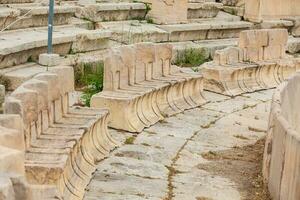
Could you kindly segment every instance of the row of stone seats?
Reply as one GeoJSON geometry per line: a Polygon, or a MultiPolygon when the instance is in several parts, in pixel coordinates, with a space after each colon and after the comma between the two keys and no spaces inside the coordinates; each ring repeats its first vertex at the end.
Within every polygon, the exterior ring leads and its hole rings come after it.
{"type": "Polygon", "coordinates": [[[225,49],[216,51],[213,61],[203,64],[203,75],[205,78],[205,88],[209,90],[231,96],[237,95],[258,90],[272,88],[278,86],[283,81],[296,71],[300,69],[300,59],[288,57],[285,52],[287,44],[288,34],[287,30],[283,29],[267,29],[265,30],[258,30],[242,31],[240,35],[238,47],[229,47],[225,49]]]}
{"type": "Polygon", "coordinates": [[[202,75],[194,73],[188,73],[180,71],[176,66],[171,66],[172,50],[172,46],[167,44],[140,43],[136,45],[118,47],[110,51],[109,55],[105,61],[104,70],[104,88],[103,92],[93,96],[91,100],[91,106],[98,108],[109,108],[111,114],[109,126],[115,128],[133,132],[141,132],[144,128],[154,124],[165,117],[202,105],[205,101],[202,94],[203,88],[203,80],[202,75]]]}
{"type": "Polygon", "coordinates": [[[25,176],[24,163],[24,155],[25,147],[23,135],[23,130],[22,122],[20,116],[16,115],[0,115],[0,199],[12,199],[10,200],[19,199],[25,199],[26,194],[24,189],[26,185],[24,181],[25,176]]]}
{"type": "Polygon", "coordinates": [[[94,109],[74,107],[69,105],[69,93],[74,91],[74,73],[72,67],[58,67],[49,68],[48,72],[41,73],[24,83],[13,92],[5,101],[4,109],[7,114],[18,114],[23,118],[26,153],[25,154],[25,169],[26,177],[29,183],[35,185],[51,185],[58,190],[51,190],[51,194],[45,193],[45,199],[55,196],[58,196],[64,199],[82,199],[86,185],[88,184],[95,169],[97,162],[107,157],[109,153],[117,144],[108,133],[107,126],[108,111],[103,109],[94,109]]]}
{"type": "Polygon", "coordinates": [[[281,200],[298,200],[300,197],[300,189],[299,191],[300,183],[300,130],[300,118],[299,114],[300,110],[299,104],[300,100],[300,74],[299,72],[289,80],[278,87],[275,92],[273,97],[270,117],[264,155],[263,175],[271,195],[272,199],[281,200]]]}

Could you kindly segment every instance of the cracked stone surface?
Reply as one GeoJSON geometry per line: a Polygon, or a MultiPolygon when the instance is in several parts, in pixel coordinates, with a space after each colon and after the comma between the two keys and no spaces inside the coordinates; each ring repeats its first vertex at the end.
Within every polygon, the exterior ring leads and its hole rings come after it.
{"type": "MultiPolygon", "coordinates": [[[[88,187],[84,199],[89,200],[139,200],[143,199],[160,200],[236,200],[245,199],[245,192],[241,191],[241,183],[223,173],[212,173],[211,170],[206,170],[205,165],[218,164],[217,161],[207,159],[204,155],[213,152],[222,152],[253,145],[264,137],[267,129],[270,105],[273,90],[265,90],[232,98],[209,92],[205,92],[205,96],[210,102],[200,108],[193,109],[166,119],[145,130],[137,135],[122,131],[110,130],[115,137],[124,144],[111,155],[111,156],[99,164],[93,178],[88,187]]],[[[251,172],[252,165],[247,166],[251,172]]]]}

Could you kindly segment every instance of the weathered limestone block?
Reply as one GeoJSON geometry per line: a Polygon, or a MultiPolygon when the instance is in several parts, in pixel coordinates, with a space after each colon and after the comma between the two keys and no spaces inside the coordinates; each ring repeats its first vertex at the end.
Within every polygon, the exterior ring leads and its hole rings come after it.
{"type": "Polygon", "coordinates": [[[268,31],[266,30],[253,30],[249,31],[244,31],[240,33],[239,41],[238,46],[243,49],[244,53],[244,57],[245,61],[253,62],[258,61],[264,60],[264,47],[269,45],[268,44],[268,31]]]}
{"type": "Polygon", "coordinates": [[[221,51],[216,51],[216,53],[214,55],[214,62],[217,64],[221,65],[225,65],[236,64],[242,62],[244,57],[243,52],[240,48],[236,47],[229,47],[225,49],[227,50],[221,51]]]}
{"type": "Polygon", "coordinates": [[[76,13],[77,18],[87,19],[94,22],[111,21],[120,21],[129,20],[140,19],[144,19],[147,13],[146,7],[145,4],[141,3],[135,3],[122,2],[118,3],[111,3],[87,4],[83,7],[78,7],[76,13]]]}
{"type": "Polygon", "coordinates": [[[222,6],[222,4],[221,3],[209,2],[204,2],[202,3],[189,3],[188,6],[188,19],[207,18],[212,18],[217,16],[222,6]]]}
{"type": "Polygon", "coordinates": [[[24,179],[25,173],[24,160],[25,162],[25,148],[23,130],[23,125],[20,116],[16,115],[8,115],[0,115],[0,178],[0,199],[8,199],[15,200],[20,199],[29,200],[28,195],[30,191],[28,185],[24,179]]]}
{"type": "Polygon", "coordinates": [[[231,96],[233,96],[248,92],[252,92],[258,90],[271,88],[275,87],[288,78],[292,74],[300,69],[300,60],[296,58],[289,58],[285,52],[288,35],[286,30],[282,29],[275,29],[269,30],[253,30],[241,32],[238,47],[231,47],[221,50],[215,52],[214,61],[203,64],[203,74],[205,78],[205,89],[231,96]]]}
{"type": "Polygon", "coordinates": [[[144,128],[152,125],[167,116],[175,114],[191,108],[197,107],[205,102],[202,93],[202,76],[198,74],[183,73],[175,67],[171,67],[172,51],[172,46],[165,44],[140,43],[140,44],[116,48],[111,50],[109,55],[105,62],[104,72],[104,91],[92,97],[91,103],[92,107],[101,108],[109,108],[111,114],[109,122],[109,126],[119,129],[135,132],[141,132],[144,128]]]}
{"type": "Polygon", "coordinates": [[[148,14],[149,18],[153,19],[154,23],[161,24],[170,24],[185,23],[187,22],[188,10],[188,0],[143,0],[144,2],[152,4],[151,5],[151,9],[148,14]]]}
{"type": "MultiPolygon", "coordinates": [[[[72,67],[59,66],[49,68],[49,72],[40,73],[17,88],[5,101],[5,113],[19,114],[22,118],[24,126],[25,144],[26,149],[25,160],[25,171],[27,179],[31,184],[43,186],[48,198],[58,196],[64,199],[82,199],[86,185],[88,184],[95,169],[97,162],[105,158],[109,153],[117,144],[111,137],[107,130],[107,126],[108,110],[82,108],[69,106],[69,93],[74,91],[74,73],[72,67]]],[[[40,194],[43,189],[35,189],[40,194]]]]}
{"type": "Polygon", "coordinates": [[[286,20],[288,20],[292,22],[293,24],[293,26],[291,30],[291,34],[296,37],[300,37],[300,16],[296,17],[291,17],[286,20]]]}
{"type": "Polygon", "coordinates": [[[300,140],[299,133],[300,129],[299,106],[298,106],[300,95],[299,97],[300,87],[300,74],[298,73],[290,79],[287,83],[283,83],[276,91],[273,98],[269,123],[269,126],[264,155],[263,175],[270,192],[272,198],[278,200],[287,200],[285,199],[294,200],[299,199],[300,195],[299,189],[299,181],[300,177],[299,173],[300,165],[300,140]]]}
{"type": "MultiPolygon", "coordinates": [[[[1,7],[0,10],[1,14],[0,15],[0,26],[1,30],[5,28],[5,30],[24,29],[24,28],[37,27],[47,26],[48,6],[40,4],[15,4],[11,2],[5,7],[1,7]],[[20,17],[24,15],[25,13],[27,17],[20,17]]],[[[64,6],[56,5],[55,8],[55,16],[53,20],[54,25],[63,25],[68,24],[75,13],[75,6],[65,5],[64,6]]]]}
{"type": "Polygon", "coordinates": [[[262,20],[279,19],[280,19],[293,16],[300,16],[300,12],[299,8],[300,6],[300,2],[297,0],[248,0],[246,1],[245,2],[245,13],[244,17],[249,20],[255,22],[261,22],[262,20]]]}

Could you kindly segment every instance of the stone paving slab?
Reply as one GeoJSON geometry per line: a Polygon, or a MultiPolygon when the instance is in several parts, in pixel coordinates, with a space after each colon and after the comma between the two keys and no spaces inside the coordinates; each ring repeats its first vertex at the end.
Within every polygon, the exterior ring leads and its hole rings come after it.
{"type": "Polygon", "coordinates": [[[100,164],[86,192],[85,199],[90,200],[98,199],[113,200],[135,199],[185,200],[198,199],[221,200],[241,200],[243,195],[239,190],[240,186],[234,179],[221,175],[217,175],[203,169],[203,165],[215,163],[203,156],[208,153],[226,151],[253,144],[265,136],[265,131],[267,126],[271,99],[273,90],[252,93],[232,98],[213,93],[205,92],[205,97],[210,101],[206,105],[177,115],[164,120],[136,135],[120,131],[112,130],[112,134],[125,144],[115,151],[113,155],[100,164]]]}

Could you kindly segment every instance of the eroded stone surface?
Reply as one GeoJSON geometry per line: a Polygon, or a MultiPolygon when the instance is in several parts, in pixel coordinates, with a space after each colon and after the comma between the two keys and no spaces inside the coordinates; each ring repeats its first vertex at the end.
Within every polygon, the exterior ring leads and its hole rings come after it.
{"type": "Polygon", "coordinates": [[[240,191],[240,183],[223,175],[216,175],[204,169],[202,165],[215,163],[202,155],[206,153],[231,150],[236,148],[254,144],[258,140],[264,137],[267,129],[270,100],[274,90],[268,90],[253,93],[233,98],[209,92],[204,93],[209,102],[201,108],[196,108],[166,119],[146,129],[138,135],[131,135],[126,132],[117,132],[123,136],[119,139],[125,144],[115,151],[111,157],[99,164],[93,179],[89,185],[84,199],[114,199],[118,200],[129,199],[174,199],[178,200],[204,198],[216,200],[241,200],[245,194],[240,191]]]}

